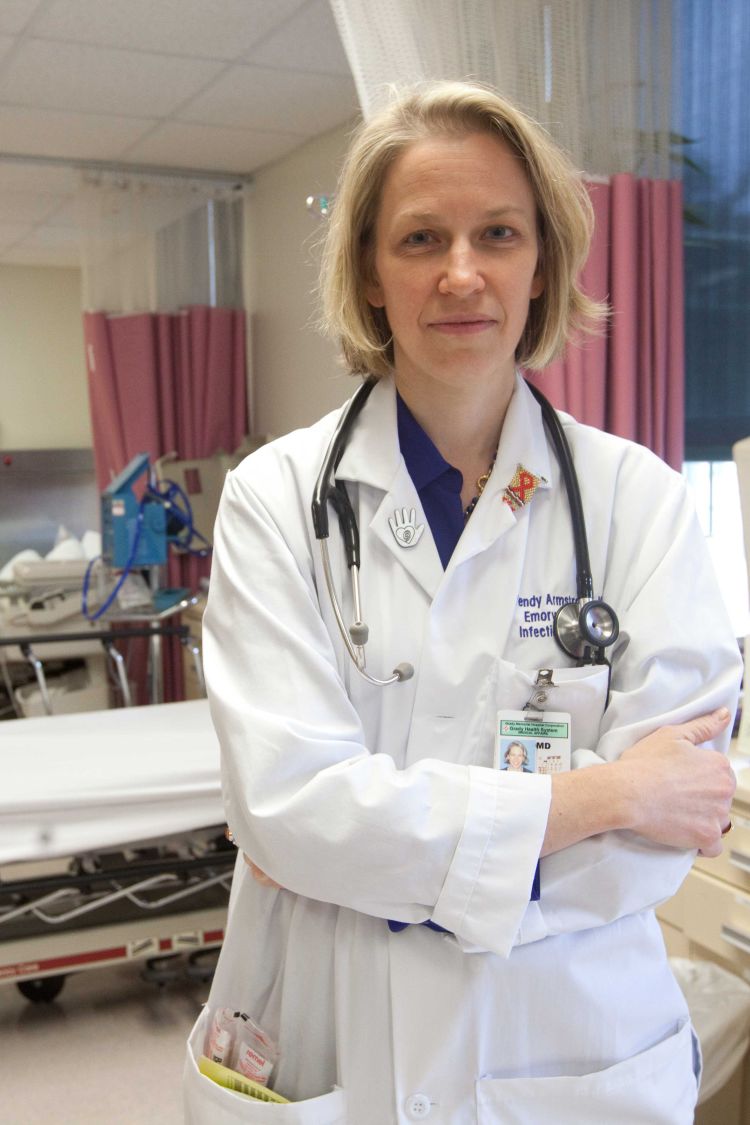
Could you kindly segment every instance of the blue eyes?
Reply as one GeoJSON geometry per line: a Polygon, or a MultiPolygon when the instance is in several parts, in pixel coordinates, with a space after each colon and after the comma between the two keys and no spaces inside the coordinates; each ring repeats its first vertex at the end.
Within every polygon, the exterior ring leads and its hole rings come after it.
{"type": "MultiPolygon", "coordinates": [[[[420,230],[408,234],[404,239],[405,245],[419,248],[429,246],[438,240],[438,236],[429,231],[420,230]]],[[[501,224],[488,227],[482,234],[482,238],[491,242],[503,242],[509,240],[516,233],[513,229],[501,224]]]]}
{"type": "Polygon", "coordinates": [[[510,237],[514,233],[509,227],[501,225],[497,225],[492,227],[488,228],[487,234],[491,239],[504,240],[510,237]]]}

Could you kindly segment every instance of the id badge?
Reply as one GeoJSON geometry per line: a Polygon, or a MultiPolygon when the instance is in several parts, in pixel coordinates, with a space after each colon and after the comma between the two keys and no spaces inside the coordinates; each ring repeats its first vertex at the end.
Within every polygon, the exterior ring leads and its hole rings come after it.
{"type": "MultiPolygon", "coordinates": [[[[523,711],[500,711],[497,716],[495,746],[495,767],[501,770],[511,772],[549,774],[570,770],[571,748],[571,715],[566,712],[523,711]]],[[[532,902],[540,900],[541,891],[540,867],[537,863],[530,896],[532,902]]]]}
{"type": "Polygon", "coordinates": [[[570,769],[571,755],[571,715],[566,712],[536,712],[526,711],[499,711],[497,717],[495,748],[495,768],[515,772],[548,774],[562,772],[570,769]]]}

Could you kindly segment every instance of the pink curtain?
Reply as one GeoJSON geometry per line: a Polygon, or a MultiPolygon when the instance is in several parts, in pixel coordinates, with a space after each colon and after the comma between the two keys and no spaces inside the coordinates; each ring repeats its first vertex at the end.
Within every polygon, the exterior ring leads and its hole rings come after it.
{"type": "MultiPolygon", "coordinates": [[[[239,444],[247,429],[245,338],[245,310],[193,307],[176,314],[148,313],[113,317],[101,312],[83,314],[96,471],[100,490],[138,453],[147,452],[153,460],[174,450],[180,459],[205,458],[221,448],[230,452],[239,444]]],[[[171,555],[168,571],[168,584],[196,589],[200,578],[209,573],[211,559],[171,555]]],[[[180,698],[179,647],[173,645],[165,669],[165,699],[180,698]]]]}
{"type": "Polygon", "coordinates": [[[647,445],[678,471],[682,467],[684,442],[684,301],[681,184],[671,181],[638,180],[628,174],[619,174],[608,183],[588,185],[595,213],[595,232],[591,253],[582,274],[583,287],[591,297],[608,301],[613,311],[604,334],[568,348],[564,357],[532,378],[558,408],[568,411],[581,421],[647,445]]]}

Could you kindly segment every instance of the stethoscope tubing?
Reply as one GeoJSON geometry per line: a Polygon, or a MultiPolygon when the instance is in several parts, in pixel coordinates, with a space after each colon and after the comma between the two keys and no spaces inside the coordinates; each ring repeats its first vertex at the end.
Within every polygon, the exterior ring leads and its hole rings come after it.
{"type": "MultiPolygon", "coordinates": [[[[380,686],[410,678],[414,673],[411,665],[400,663],[387,680],[373,677],[366,670],[365,646],[368,630],[362,619],[358,577],[360,562],[358,525],[344,483],[335,479],[335,475],[353,427],[377,380],[373,375],[364,380],[341,413],[327,448],[314,488],[311,510],[314,533],[320,543],[325,580],[335,618],[348,652],[360,673],[371,683],[380,686]],[[355,616],[352,628],[347,630],[333,580],[327,542],[330,533],[328,514],[329,500],[337,513],[348,567],[352,582],[355,616]]],[[[570,447],[557,411],[538,388],[527,382],[527,386],[541,408],[544,423],[555,450],[569,504],[576,562],[576,600],[561,607],[555,618],[554,635],[563,650],[580,663],[606,664],[604,650],[615,642],[619,634],[619,624],[614,610],[603,601],[594,599],[593,586],[584,513],[579,485],[570,447]]]]}
{"type": "Polygon", "coordinates": [[[594,598],[593,585],[581,493],[570,447],[557,411],[542,392],[535,386],[527,381],[526,385],[541,407],[544,422],[553,444],[562,475],[570,509],[576,561],[576,576],[577,598],[589,600],[594,598]]]}
{"type": "MultiPolygon", "coordinates": [[[[316,538],[321,541],[329,537],[328,502],[340,482],[335,482],[335,474],[355,422],[365,404],[377,381],[374,376],[368,376],[357,389],[349,402],[342,411],[326,451],[314,488],[311,508],[313,525],[316,538]]],[[[345,487],[340,485],[344,492],[346,497],[345,487]]],[[[358,548],[358,530],[356,536],[358,548]]],[[[356,530],[356,519],[353,524],[356,530]]],[[[349,561],[350,567],[354,563],[349,561]]]]}

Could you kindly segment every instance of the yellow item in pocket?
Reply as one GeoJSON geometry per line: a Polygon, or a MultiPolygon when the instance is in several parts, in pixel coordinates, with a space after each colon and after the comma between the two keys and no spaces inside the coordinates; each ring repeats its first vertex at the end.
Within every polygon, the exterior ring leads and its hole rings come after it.
{"type": "Polygon", "coordinates": [[[198,1069],[205,1077],[230,1090],[243,1096],[266,1102],[288,1104],[289,1100],[275,1092],[227,1067],[213,1061],[202,1054],[198,1060],[198,1069]]]}

